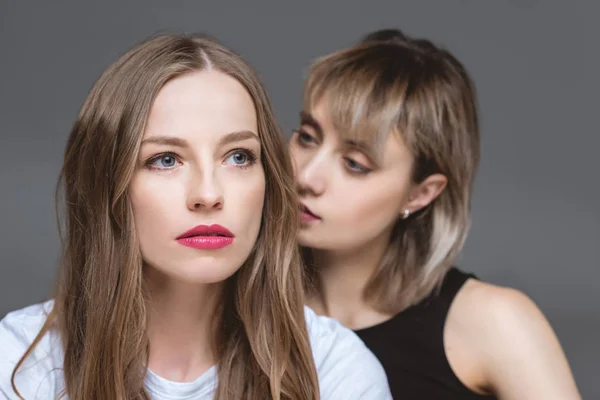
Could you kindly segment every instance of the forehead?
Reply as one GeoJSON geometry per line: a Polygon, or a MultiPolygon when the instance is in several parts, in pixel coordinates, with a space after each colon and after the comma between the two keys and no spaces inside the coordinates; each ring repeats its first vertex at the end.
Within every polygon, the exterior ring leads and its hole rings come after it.
{"type": "Polygon", "coordinates": [[[190,73],[176,78],[166,83],[158,93],[151,108],[144,137],[156,135],[168,136],[213,135],[245,130],[257,132],[257,117],[253,101],[246,89],[235,79],[218,71],[211,70],[190,73]]]}

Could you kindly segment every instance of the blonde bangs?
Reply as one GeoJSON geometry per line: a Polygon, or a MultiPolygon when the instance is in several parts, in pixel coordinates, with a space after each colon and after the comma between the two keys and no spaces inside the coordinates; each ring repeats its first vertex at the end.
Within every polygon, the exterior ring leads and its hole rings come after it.
{"type": "Polygon", "coordinates": [[[390,81],[389,76],[376,69],[370,68],[368,62],[361,63],[361,59],[366,59],[371,56],[360,48],[354,48],[337,52],[317,60],[311,67],[304,91],[303,109],[309,112],[321,102],[326,101],[330,122],[343,140],[354,142],[370,149],[376,154],[381,154],[389,133],[403,131],[405,123],[402,119],[408,85],[408,81],[397,75],[390,81]],[[363,64],[363,68],[358,67],[363,64]]]}

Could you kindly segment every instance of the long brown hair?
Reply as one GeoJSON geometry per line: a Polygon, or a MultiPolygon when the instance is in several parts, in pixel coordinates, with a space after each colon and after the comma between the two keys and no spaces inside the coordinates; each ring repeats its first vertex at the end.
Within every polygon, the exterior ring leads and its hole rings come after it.
{"type": "Polygon", "coordinates": [[[215,69],[233,77],[244,86],[252,98],[256,109],[266,183],[265,201],[261,229],[253,252],[243,266],[228,281],[218,337],[218,376],[217,399],[317,399],[319,394],[317,378],[304,317],[301,261],[295,241],[298,221],[290,164],[283,139],[266,93],[256,73],[243,58],[212,40],[202,36],[158,35],[139,44],[122,56],[103,73],[92,89],[79,114],[68,139],[58,192],[64,195],[65,216],[64,220],[63,251],[54,306],[40,333],[14,369],[12,379],[13,389],[18,393],[14,383],[15,373],[48,329],[58,328],[64,347],[64,371],[66,394],[72,400],[105,399],[148,399],[144,384],[148,354],[146,294],[143,288],[142,260],[128,190],[134,172],[143,133],[150,109],[157,94],[167,81],[193,71],[215,69]]]}
{"type": "MultiPolygon", "coordinates": [[[[384,29],[367,35],[360,43],[320,58],[310,68],[304,91],[304,109],[308,111],[324,98],[328,102],[331,119],[337,131],[354,139],[359,138],[380,148],[390,134],[400,135],[414,157],[412,181],[418,183],[434,173],[445,174],[448,184],[440,195],[428,206],[405,219],[400,219],[396,222],[387,250],[364,290],[363,297],[381,312],[395,314],[420,301],[437,288],[462,248],[470,226],[471,191],[480,155],[480,136],[475,87],[464,66],[449,52],[424,39],[413,39],[395,29],[384,29]]],[[[319,296],[318,268],[312,264],[310,249],[303,249],[310,277],[308,290],[319,296]]]]}

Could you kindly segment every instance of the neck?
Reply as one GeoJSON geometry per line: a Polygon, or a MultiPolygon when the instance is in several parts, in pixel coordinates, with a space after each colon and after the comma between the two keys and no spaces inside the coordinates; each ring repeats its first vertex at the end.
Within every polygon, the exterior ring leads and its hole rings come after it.
{"type": "Polygon", "coordinates": [[[380,313],[372,306],[365,301],[364,296],[365,287],[381,261],[389,241],[389,234],[384,234],[365,245],[355,249],[346,251],[319,250],[313,249],[312,252],[315,266],[319,272],[321,295],[319,299],[313,299],[311,305],[317,312],[337,319],[344,325],[352,329],[358,329],[369,326],[389,318],[390,316],[380,313]]]}
{"type": "Polygon", "coordinates": [[[149,294],[148,315],[148,334],[150,345],[148,368],[163,378],[173,381],[183,382],[195,380],[216,363],[214,335],[222,289],[222,283],[212,284],[193,284],[172,279],[153,269],[147,267],[146,282],[149,294]]]}

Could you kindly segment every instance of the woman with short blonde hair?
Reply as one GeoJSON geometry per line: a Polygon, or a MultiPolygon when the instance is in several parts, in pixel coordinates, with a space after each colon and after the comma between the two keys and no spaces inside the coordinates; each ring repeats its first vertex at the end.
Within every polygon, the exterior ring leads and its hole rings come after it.
{"type": "Polygon", "coordinates": [[[469,231],[472,188],[480,156],[480,134],[475,87],[463,65],[449,52],[426,40],[410,38],[396,29],[373,32],[355,45],[320,58],[311,66],[305,86],[300,125],[290,142],[302,211],[299,241],[303,248],[309,276],[307,287],[310,304],[318,313],[338,318],[344,325],[354,329],[385,366],[394,398],[419,399],[476,399],[494,396],[504,399],[579,399],[578,392],[561,348],[550,326],[531,300],[519,292],[484,283],[453,266],[469,231]]]}

